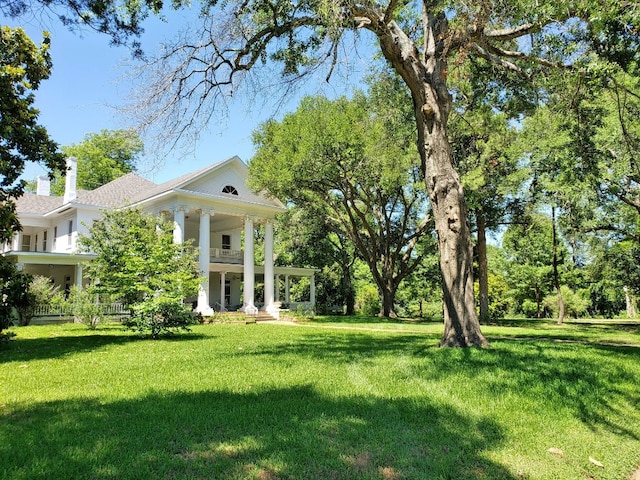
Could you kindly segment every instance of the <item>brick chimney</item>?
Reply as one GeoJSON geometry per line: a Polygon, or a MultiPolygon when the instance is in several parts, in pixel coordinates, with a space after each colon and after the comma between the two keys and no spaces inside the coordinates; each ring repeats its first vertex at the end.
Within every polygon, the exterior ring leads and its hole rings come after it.
{"type": "Polygon", "coordinates": [[[65,180],[65,191],[64,195],[63,204],[66,204],[76,199],[77,194],[76,189],[77,167],[77,159],[73,157],[69,157],[66,161],[67,168],[65,180]]]}
{"type": "Polygon", "coordinates": [[[36,194],[44,196],[50,196],[50,181],[48,175],[42,175],[37,177],[37,183],[36,194]]]}

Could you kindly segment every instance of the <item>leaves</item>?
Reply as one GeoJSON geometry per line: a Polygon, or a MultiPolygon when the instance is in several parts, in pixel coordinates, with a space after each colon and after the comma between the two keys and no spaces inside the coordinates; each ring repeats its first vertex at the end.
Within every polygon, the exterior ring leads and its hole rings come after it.
{"type": "Polygon", "coordinates": [[[14,199],[22,195],[25,182],[19,179],[24,170],[25,161],[41,162],[48,169],[61,171],[65,168],[63,156],[59,153],[57,144],[50,139],[45,129],[37,123],[39,111],[33,107],[35,91],[43,80],[49,77],[51,66],[48,34],[44,33],[44,40],[41,46],[36,46],[21,28],[12,29],[4,25],[0,29],[0,241],[8,241],[20,227],[15,210],[14,199]]]}
{"type": "Polygon", "coordinates": [[[153,337],[180,327],[186,327],[191,320],[190,311],[183,303],[185,299],[196,295],[200,284],[200,273],[195,251],[190,243],[174,244],[171,224],[133,208],[118,211],[104,212],[104,217],[93,224],[89,231],[90,236],[80,238],[82,249],[95,253],[97,257],[87,265],[87,275],[92,279],[92,288],[98,293],[119,298],[132,309],[131,326],[141,332],[149,331],[153,337]]]}

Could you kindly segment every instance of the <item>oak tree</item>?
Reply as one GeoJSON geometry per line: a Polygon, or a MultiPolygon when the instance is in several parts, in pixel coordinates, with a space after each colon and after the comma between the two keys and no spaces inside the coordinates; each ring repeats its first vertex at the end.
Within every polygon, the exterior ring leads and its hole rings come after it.
{"type": "Polygon", "coordinates": [[[298,110],[285,116],[282,122],[268,121],[254,135],[257,151],[249,167],[252,187],[293,203],[329,216],[334,232],[349,237],[358,254],[367,264],[381,297],[381,316],[395,316],[395,295],[399,285],[421,262],[423,255],[417,253],[416,245],[433,230],[432,220],[427,208],[426,196],[411,154],[390,140],[384,122],[373,112],[367,98],[362,94],[356,94],[353,100],[342,98],[332,101],[319,97],[304,98],[298,110]]]}

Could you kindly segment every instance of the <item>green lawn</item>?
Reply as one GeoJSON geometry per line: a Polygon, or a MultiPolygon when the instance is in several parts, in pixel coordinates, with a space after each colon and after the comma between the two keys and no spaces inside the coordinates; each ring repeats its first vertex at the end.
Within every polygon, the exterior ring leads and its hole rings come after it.
{"type": "Polygon", "coordinates": [[[640,464],[640,328],[636,325],[516,323],[483,327],[493,346],[487,350],[437,349],[442,327],[437,324],[336,322],[332,319],[296,326],[268,324],[246,325],[211,324],[193,327],[192,332],[163,340],[142,340],[112,324],[92,332],[79,325],[35,326],[12,329],[18,334],[13,341],[0,344],[0,478],[7,479],[603,479],[627,480],[640,464]],[[561,449],[562,454],[548,452],[550,448],[561,449]]]}

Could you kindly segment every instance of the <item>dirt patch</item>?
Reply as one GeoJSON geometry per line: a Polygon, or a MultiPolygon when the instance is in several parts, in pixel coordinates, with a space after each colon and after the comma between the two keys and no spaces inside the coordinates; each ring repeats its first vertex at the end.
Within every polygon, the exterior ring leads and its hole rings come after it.
{"type": "Polygon", "coordinates": [[[637,470],[632,474],[629,480],[640,480],[640,465],[637,470]]]}

